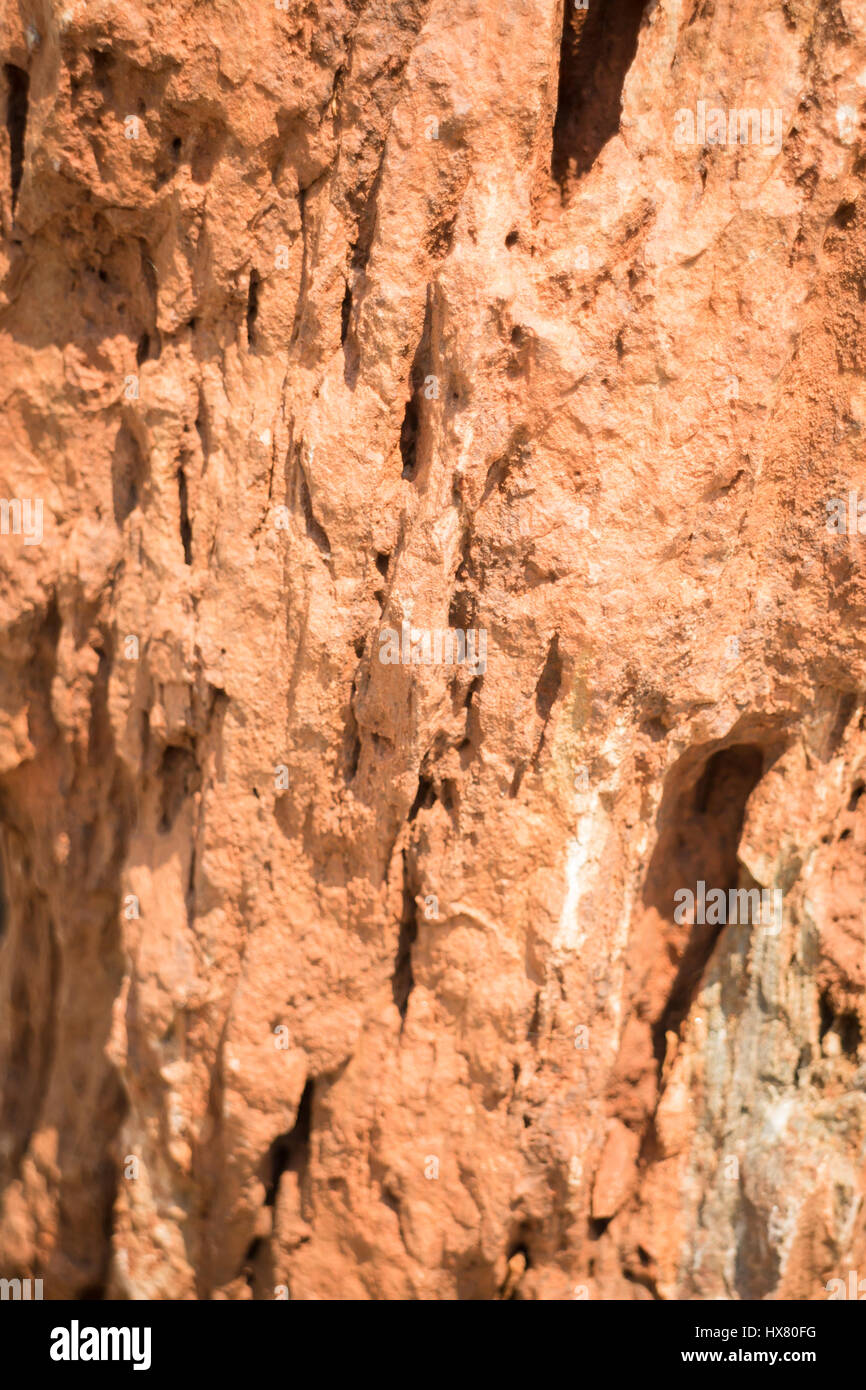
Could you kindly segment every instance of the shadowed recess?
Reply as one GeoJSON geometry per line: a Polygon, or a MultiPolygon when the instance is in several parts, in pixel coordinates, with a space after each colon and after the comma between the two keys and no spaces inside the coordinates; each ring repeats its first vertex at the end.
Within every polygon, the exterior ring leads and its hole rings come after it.
{"type": "MultiPolygon", "coordinates": [[[[672,920],[676,890],[687,887],[693,890],[699,880],[726,892],[739,886],[740,870],[738,852],[748,799],[764,772],[764,757],[761,748],[753,744],[740,744],[715,752],[708,760],[696,785],[682,791],[671,814],[663,816],[665,826],[650,864],[644,896],[648,905],[655,906],[661,917],[672,920]]],[[[660,1065],[664,1060],[666,1032],[680,1032],[724,924],[695,924],[686,930],[689,937],[678,957],[678,968],[664,1008],[653,1029],[654,1051],[660,1065]]]]}
{"type": "Polygon", "coordinates": [[[293,1128],[275,1139],[271,1145],[266,1161],[266,1175],[267,1187],[265,1199],[265,1206],[274,1206],[281,1177],[285,1171],[295,1172],[301,1188],[308,1168],[314,1094],[314,1079],[309,1079],[306,1083],[302,1094],[293,1128]]]}
{"type": "Polygon", "coordinates": [[[19,190],[23,174],[25,139],[28,112],[29,90],[29,76],[25,71],[11,64],[5,64],[4,71],[7,87],[6,124],[10,148],[10,179],[13,213],[17,204],[19,190]]]}
{"type": "Polygon", "coordinates": [[[623,86],[637,50],[638,35],[644,11],[644,0],[590,0],[587,9],[575,9],[574,0],[565,0],[557,104],[553,142],[552,175],[563,189],[569,181],[580,177],[589,170],[606,143],[619,129],[623,86]]]}

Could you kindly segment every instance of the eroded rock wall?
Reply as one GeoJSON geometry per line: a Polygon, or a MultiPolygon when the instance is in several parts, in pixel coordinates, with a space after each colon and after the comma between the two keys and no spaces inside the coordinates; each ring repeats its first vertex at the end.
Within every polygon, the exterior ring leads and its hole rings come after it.
{"type": "Polygon", "coordinates": [[[848,493],[865,490],[866,8],[861,0],[590,0],[585,12],[559,0],[286,0],[237,3],[2,2],[0,487],[7,502],[0,539],[0,821],[4,877],[0,963],[0,1272],[42,1277],[49,1298],[825,1298],[827,1280],[866,1266],[863,886],[866,851],[863,546],[848,493]],[[678,921],[676,893],[698,886],[781,894],[783,911],[759,926],[678,921]],[[424,660],[423,635],[470,633],[466,661],[424,660]],[[830,529],[827,500],[839,497],[855,529],[830,529]]]}

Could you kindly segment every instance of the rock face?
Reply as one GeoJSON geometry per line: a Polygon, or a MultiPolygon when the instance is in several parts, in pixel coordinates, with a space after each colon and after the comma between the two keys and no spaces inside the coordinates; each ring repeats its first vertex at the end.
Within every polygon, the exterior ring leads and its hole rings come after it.
{"type": "Polygon", "coordinates": [[[151,1299],[816,1299],[866,1265],[864,925],[866,854],[866,597],[858,505],[866,490],[866,6],[858,0],[565,0],[286,0],[227,5],[2,0],[0,615],[0,814],[4,895],[0,959],[0,1275],[43,1277],[46,1296],[151,1299]]]}

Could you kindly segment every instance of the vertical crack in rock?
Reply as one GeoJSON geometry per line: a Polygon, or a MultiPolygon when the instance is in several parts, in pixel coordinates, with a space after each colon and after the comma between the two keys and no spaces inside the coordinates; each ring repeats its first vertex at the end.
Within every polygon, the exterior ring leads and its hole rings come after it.
{"type": "Polygon", "coordinates": [[[17,206],[19,192],[23,174],[29,98],[29,76],[27,72],[8,62],[4,67],[6,86],[6,126],[10,150],[10,180],[11,202],[13,214],[17,206]]]}
{"type": "Polygon", "coordinates": [[[202,477],[207,471],[210,453],[210,433],[208,425],[207,406],[203,389],[200,383],[198,390],[198,405],[195,423],[195,427],[199,440],[202,456],[202,477]]]}
{"type": "Polygon", "coordinates": [[[432,309],[433,303],[432,288],[428,287],[423,328],[421,336],[413,358],[409,384],[410,394],[406,405],[400,433],[400,450],[402,462],[402,477],[408,481],[415,481],[419,466],[418,451],[419,436],[421,429],[425,379],[429,372],[429,367],[432,337],[432,309]]]}
{"type": "Polygon", "coordinates": [[[259,309],[260,276],[257,270],[253,269],[249,275],[246,318],[247,341],[250,351],[255,351],[256,345],[256,326],[259,309]]]}
{"type": "Polygon", "coordinates": [[[563,188],[589,170],[606,143],[619,130],[623,84],[636,54],[638,37],[646,0],[589,0],[588,8],[576,9],[572,0],[565,0],[557,105],[554,127],[552,166],[553,179],[563,188]]]}
{"type": "Polygon", "coordinates": [[[408,481],[414,481],[417,469],[417,443],[420,426],[420,414],[417,390],[413,380],[412,393],[406,405],[400,433],[400,450],[402,462],[402,477],[408,481]]]}
{"type": "Polygon", "coordinates": [[[341,333],[340,337],[341,345],[345,347],[348,335],[351,320],[353,299],[351,285],[347,282],[345,289],[341,306],[341,333]]]}
{"type": "MultiPolygon", "coordinates": [[[[412,950],[417,938],[418,929],[415,896],[411,882],[406,850],[402,853],[403,869],[403,899],[397,950],[392,980],[392,996],[400,1014],[401,1020],[405,1020],[410,996],[414,987],[414,978],[412,968],[412,950]]],[[[419,782],[419,795],[421,790],[419,782]]]]}
{"type": "Polygon", "coordinates": [[[184,559],[184,563],[188,566],[192,566],[192,529],[189,515],[188,500],[188,490],[186,474],[183,464],[179,464],[177,471],[177,477],[179,508],[179,527],[184,559]]]}

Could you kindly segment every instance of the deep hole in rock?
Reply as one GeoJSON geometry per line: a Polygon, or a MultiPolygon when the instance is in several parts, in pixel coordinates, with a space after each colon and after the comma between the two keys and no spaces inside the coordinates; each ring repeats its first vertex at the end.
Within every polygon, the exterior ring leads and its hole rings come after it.
{"type": "Polygon", "coordinates": [[[605,144],[619,130],[622,92],[626,76],[636,54],[638,35],[645,7],[644,0],[590,0],[587,10],[575,9],[572,0],[565,0],[560,62],[558,97],[553,139],[552,174],[561,187],[589,170],[605,144]]]}
{"type": "Polygon", "coordinates": [[[837,208],[833,216],[833,221],[835,225],[841,229],[847,229],[852,226],[856,218],[856,206],[853,202],[847,201],[843,201],[837,208]]]}
{"type": "Polygon", "coordinates": [[[25,141],[29,99],[29,76],[27,72],[11,64],[5,64],[4,71],[7,87],[6,124],[10,148],[10,180],[13,214],[17,203],[19,190],[23,175],[25,141]]]}

